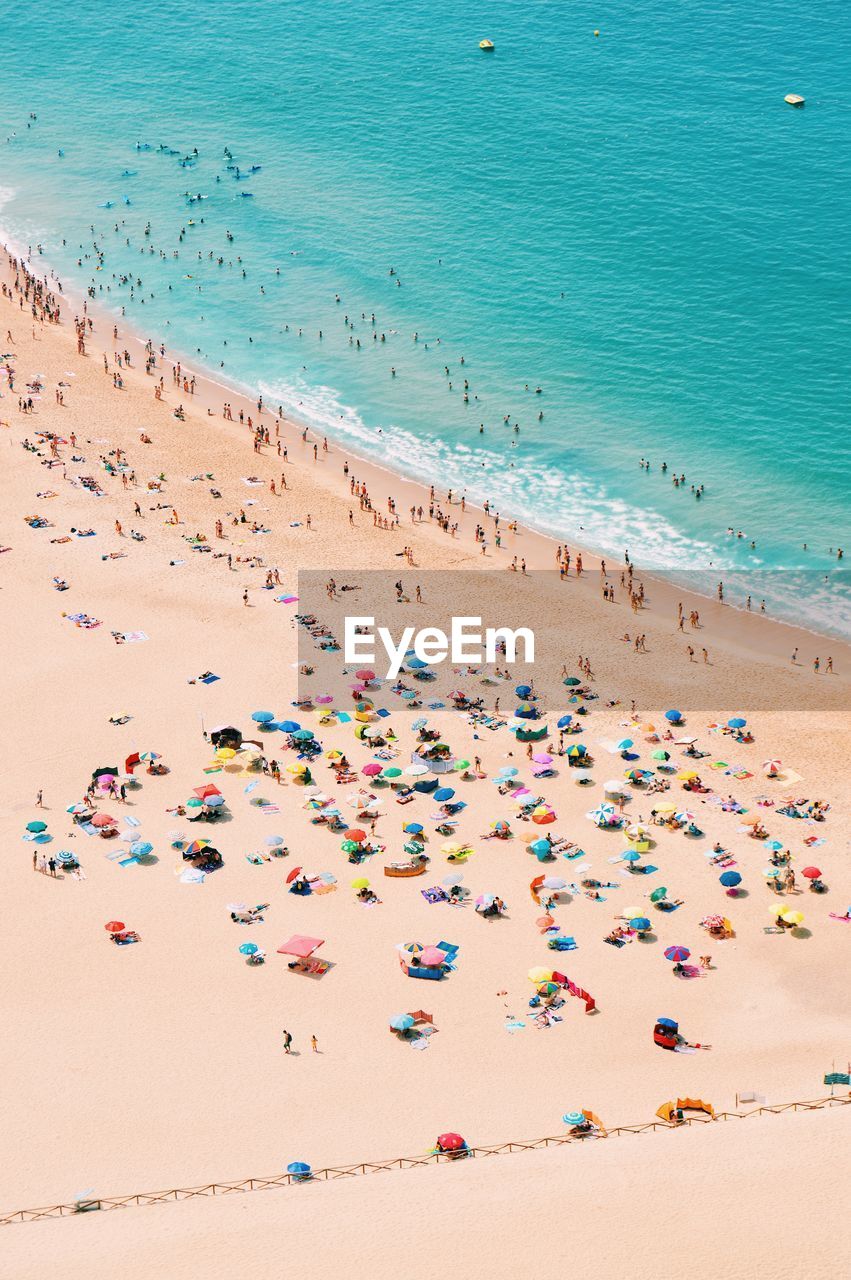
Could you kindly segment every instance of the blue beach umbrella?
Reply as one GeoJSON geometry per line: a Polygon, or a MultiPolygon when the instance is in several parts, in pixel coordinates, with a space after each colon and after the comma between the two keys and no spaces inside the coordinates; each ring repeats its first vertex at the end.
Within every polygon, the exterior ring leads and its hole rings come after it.
{"type": "Polygon", "coordinates": [[[405,1013],[395,1015],[390,1019],[389,1024],[394,1031],[401,1032],[405,1032],[411,1029],[414,1025],[414,1018],[409,1014],[405,1013]]]}
{"type": "Polygon", "coordinates": [[[439,802],[444,803],[451,800],[454,797],[455,793],[454,789],[443,787],[445,788],[440,788],[434,792],[434,799],[439,802]]]}
{"type": "Polygon", "coordinates": [[[287,1173],[293,1175],[298,1181],[310,1179],[311,1171],[311,1166],[303,1162],[296,1161],[289,1164],[286,1169],[287,1173]]]}
{"type": "Polygon", "coordinates": [[[531,843],[529,847],[531,851],[537,855],[549,853],[551,851],[551,847],[549,843],[546,839],[537,839],[531,843]]]}
{"type": "Polygon", "coordinates": [[[251,718],[253,721],[259,724],[267,724],[274,721],[275,717],[273,712],[260,710],[252,713],[251,718]]]}
{"type": "Polygon", "coordinates": [[[747,720],[742,717],[735,717],[728,720],[727,726],[731,728],[742,728],[746,726],[747,720]]]}
{"type": "Polygon", "coordinates": [[[574,716],[567,714],[559,718],[557,722],[557,729],[566,729],[571,723],[574,716]]]}
{"type": "Polygon", "coordinates": [[[139,841],[131,844],[129,852],[135,857],[141,857],[149,855],[153,850],[153,845],[146,841],[139,841]]]}
{"type": "Polygon", "coordinates": [[[584,1123],[586,1118],[582,1111],[573,1111],[564,1114],[562,1117],[563,1123],[569,1126],[575,1126],[584,1123]]]}
{"type": "Polygon", "coordinates": [[[666,711],[665,718],[672,723],[679,723],[682,719],[682,715],[680,711],[675,709],[673,709],[666,711]]]}
{"type": "Polygon", "coordinates": [[[246,956],[250,956],[256,954],[259,949],[257,944],[253,942],[243,942],[238,949],[239,953],[246,956]]]}
{"type": "Polygon", "coordinates": [[[531,686],[524,684],[520,684],[515,688],[515,693],[519,698],[524,699],[528,698],[532,691],[531,686]]]}
{"type": "Polygon", "coordinates": [[[617,749],[620,751],[628,750],[634,745],[633,740],[626,738],[617,744],[617,749]]]}
{"type": "Polygon", "coordinates": [[[26,830],[31,833],[36,834],[44,832],[47,828],[47,824],[44,822],[39,820],[35,820],[27,823],[26,830]]]}
{"type": "Polygon", "coordinates": [[[215,808],[223,806],[225,803],[225,797],[219,794],[209,795],[205,800],[204,803],[208,808],[215,808]]]}
{"type": "Polygon", "coordinates": [[[427,668],[429,664],[415,655],[414,657],[407,659],[407,665],[414,670],[421,670],[427,668]]]}
{"type": "Polygon", "coordinates": [[[773,867],[768,867],[764,869],[763,874],[766,878],[778,878],[780,874],[779,868],[773,867]]]}
{"type": "Polygon", "coordinates": [[[300,741],[308,741],[314,739],[314,734],[312,730],[302,728],[294,731],[292,735],[295,740],[300,741]]]}
{"type": "Polygon", "coordinates": [[[640,858],[641,855],[637,852],[633,850],[628,850],[622,854],[622,860],[629,862],[637,862],[640,858]]]}
{"type": "Polygon", "coordinates": [[[301,727],[299,723],[291,720],[286,720],[278,723],[278,729],[287,734],[292,734],[298,731],[301,727]]]}
{"type": "Polygon", "coordinates": [[[725,887],[734,887],[741,883],[742,877],[738,872],[732,871],[725,871],[719,878],[720,884],[725,887]]]}
{"type": "Polygon", "coordinates": [[[637,917],[630,920],[629,923],[630,928],[638,932],[643,932],[649,930],[651,926],[651,923],[649,919],[645,917],[637,917]]]}

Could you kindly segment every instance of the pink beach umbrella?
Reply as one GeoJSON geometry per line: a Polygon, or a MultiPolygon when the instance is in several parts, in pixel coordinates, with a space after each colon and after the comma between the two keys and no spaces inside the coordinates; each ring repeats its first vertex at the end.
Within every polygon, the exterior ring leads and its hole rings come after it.
{"type": "Polygon", "coordinates": [[[376,763],[370,763],[362,767],[361,773],[365,776],[370,777],[378,776],[382,771],[383,765],[376,763]]]}

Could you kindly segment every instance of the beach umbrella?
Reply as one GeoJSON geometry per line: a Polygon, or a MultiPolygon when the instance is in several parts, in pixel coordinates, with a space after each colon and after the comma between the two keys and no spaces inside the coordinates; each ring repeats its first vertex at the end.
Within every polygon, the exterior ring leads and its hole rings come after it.
{"type": "Polygon", "coordinates": [[[669,802],[663,802],[655,805],[655,812],[658,814],[668,814],[676,812],[676,804],[669,802]]]}
{"type": "Polygon", "coordinates": [[[782,916],[789,909],[784,903],[774,903],[769,908],[769,912],[776,917],[782,916]]]}
{"type": "Polygon", "coordinates": [[[216,808],[224,806],[226,802],[224,796],[220,794],[217,794],[207,797],[204,803],[208,808],[216,808]]]}
{"type": "Polygon", "coordinates": [[[360,845],[354,841],[344,840],[341,845],[341,850],[347,854],[357,852],[360,850],[360,845]]]}
{"type": "Polygon", "coordinates": [[[716,928],[724,926],[724,917],[718,914],[711,914],[704,917],[700,922],[701,925],[707,928],[716,928]]]}
{"type": "Polygon", "coordinates": [[[690,811],[686,810],[682,810],[675,813],[675,817],[676,821],[682,824],[690,823],[695,820],[695,815],[690,811]]]}
{"type": "Polygon", "coordinates": [[[682,719],[682,715],[680,711],[675,709],[673,709],[666,711],[665,718],[671,723],[679,723],[682,719]]]}
{"type": "Polygon", "coordinates": [[[429,664],[421,658],[415,656],[406,660],[407,666],[414,670],[423,670],[427,668],[429,664]]]}
{"type": "Polygon", "coordinates": [[[627,850],[622,855],[622,860],[627,862],[634,863],[640,860],[641,855],[636,850],[627,850]]]}
{"type": "Polygon", "coordinates": [[[649,930],[651,927],[651,923],[649,919],[645,917],[636,917],[629,920],[629,927],[639,933],[649,930]]]}
{"type": "Polygon", "coordinates": [[[764,848],[776,852],[780,851],[783,847],[782,841],[774,840],[765,842],[764,848]]]}
{"type": "Polygon", "coordinates": [[[475,906],[489,906],[493,903],[495,895],[490,893],[486,893],[478,896],[475,900],[475,906]]]}
{"type": "Polygon", "coordinates": [[[568,677],[563,680],[563,684],[567,687],[577,687],[581,683],[579,679],[575,677],[568,677]]]}
{"type": "Polygon", "coordinates": [[[553,811],[548,809],[544,810],[539,809],[534,812],[532,816],[532,821],[537,825],[549,825],[556,821],[556,815],[553,811]]]}
{"type": "Polygon", "coordinates": [[[86,812],[90,809],[89,805],[84,803],[78,802],[67,807],[66,812],[70,814],[74,815],[86,812]]]}
{"type": "Polygon", "coordinates": [[[666,886],[660,886],[651,892],[650,897],[650,901],[654,903],[664,900],[668,891],[666,886]]]}
{"type": "Polygon", "coordinates": [[[420,954],[421,963],[428,967],[436,967],[444,963],[446,959],[445,953],[435,946],[429,946],[424,948],[420,954]]]}
{"type": "Polygon", "coordinates": [[[782,762],[778,759],[773,759],[764,762],[762,767],[765,773],[769,776],[775,776],[782,766],[782,762]]]}
{"type": "Polygon", "coordinates": [[[411,942],[402,946],[402,950],[406,951],[412,954],[420,954],[424,950],[423,945],[417,942],[411,942]]]}
{"type": "Polygon", "coordinates": [[[415,822],[411,822],[404,824],[403,831],[408,834],[421,834],[424,828],[422,824],[415,822]]]}
{"type": "Polygon", "coordinates": [[[537,985],[551,980],[552,976],[552,970],[538,966],[530,969],[527,974],[528,980],[537,985]]]}
{"type": "Polygon", "coordinates": [[[402,772],[398,767],[392,766],[383,769],[381,776],[388,779],[394,779],[401,776],[402,772]]]}
{"type": "Polygon", "coordinates": [[[548,914],[535,919],[536,926],[544,932],[545,932],[555,924],[554,918],[548,914]]]}
{"type": "Polygon", "coordinates": [[[546,765],[549,765],[553,763],[553,757],[550,755],[544,752],[535,754],[532,758],[535,763],[546,765]]]}
{"type": "Polygon", "coordinates": [[[441,847],[441,852],[448,856],[457,856],[465,846],[455,841],[447,841],[441,847]]]}
{"type": "Polygon", "coordinates": [[[764,877],[769,878],[778,878],[780,874],[779,868],[773,867],[766,867],[763,872],[764,877]]]}
{"type": "Polygon", "coordinates": [[[572,723],[573,716],[568,714],[569,715],[564,715],[557,720],[557,729],[565,729],[572,723]]]}
{"type": "Polygon", "coordinates": [[[279,730],[287,734],[292,734],[300,730],[301,727],[299,723],[292,720],[287,720],[280,722],[278,726],[279,730]]]}
{"type": "Polygon", "coordinates": [[[438,802],[444,803],[452,799],[456,792],[451,788],[438,788],[433,795],[433,799],[438,802]]]}
{"type": "Polygon", "coordinates": [[[629,750],[634,744],[633,739],[625,738],[617,744],[617,749],[620,751],[629,750]]]}
{"type": "Polygon", "coordinates": [[[240,944],[238,948],[239,953],[248,956],[256,954],[259,949],[258,944],[251,942],[245,942],[240,944]]]}
{"type": "Polygon", "coordinates": [[[134,841],[130,846],[130,854],[135,857],[144,857],[149,855],[153,850],[153,845],[146,841],[134,841]]]}
{"type": "Polygon", "coordinates": [[[252,712],[251,719],[258,724],[267,724],[273,722],[275,718],[273,712],[262,710],[252,712]]]}
{"type": "Polygon", "coordinates": [[[731,728],[741,728],[746,727],[747,721],[744,717],[737,716],[727,720],[727,726],[731,728]]]}
{"type": "Polygon", "coordinates": [[[356,828],[352,828],[344,831],[344,839],[358,843],[363,842],[366,838],[366,834],[362,829],[356,828]]]}
{"type": "Polygon", "coordinates": [[[407,776],[420,777],[428,774],[429,770],[427,765],[417,762],[415,762],[405,768],[404,772],[407,776]]]}
{"type": "Polygon", "coordinates": [[[445,1151],[455,1151],[464,1149],[467,1146],[465,1140],[458,1133],[445,1133],[440,1135],[437,1140],[437,1146],[445,1151]]]}
{"type": "Polygon", "coordinates": [[[681,963],[688,959],[691,953],[689,949],[683,946],[674,945],[665,949],[664,954],[665,958],[674,962],[681,963]]]}
{"type": "Polygon", "coordinates": [[[781,918],[786,922],[797,927],[803,922],[804,917],[802,912],[793,910],[787,910],[782,913],[781,918]]]}
{"type": "Polygon", "coordinates": [[[77,861],[76,855],[68,851],[60,851],[55,856],[58,861],[65,864],[77,861]]]}
{"type": "Polygon", "coordinates": [[[210,841],[206,839],[193,840],[187,847],[186,854],[193,857],[199,855],[210,845],[210,841]]]}
{"type": "Polygon", "coordinates": [[[672,1019],[664,1017],[660,1017],[656,1019],[656,1023],[660,1026],[668,1028],[676,1032],[678,1028],[678,1023],[672,1019]]]}
{"type": "Polygon", "coordinates": [[[463,881],[464,878],[463,873],[456,872],[448,875],[442,879],[441,884],[445,887],[451,888],[460,885],[463,881]]]}
{"type": "Polygon", "coordinates": [[[324,694],[315,698],[315,704],[326,706],[333,703],[334,699],[332,695],[328,694],[324,694]]]}
{"type": "Polygon", "coordinates": [[[545,854],[551,851],[550,843],[546,839],[540,838],[532,841],[529,845],[529,850],[536,854],[545,854]]]}
{"type": "Polygon", "coordinates": [[[622,791],[623,783],[618,779],[613,779],[604,783],[604,791],[613,794],[618,794],[622,791]]]}
{"type": "Polygon", "coordinates": [[[470,766],[470,761],[465,759],[457,759],[453,764],[453,771],[462,771],[468,769],[470,766]]]}
{"type": "Polygon", "coordinates": [[[118,933],[124,931],[126,927],[123,922],[115,921],[114,920],[105,924],[106,931],[113,933],[118,933]]]}
{"type": "Polygon", "coordinates": [[[732,871],[725,871],[719,878],[720,884],[726,888],[731,888],[740,884],[742,880],[742,876],[738,872],[732,871]]]}
{"type": "Polygon", "coordinates": [[[364,877],[360,877],[351,881],[351,887],[357,890],[368,888],[370,882],[368,878],[364,877]]]}
{"type": "Polygon", "coordinates": [[[375,679],[375,672],[370,669],[360,669],[355,672],[357,679],[367,682],[375,679]]]}
{"type": "Polygon", "coordinates": [[[587,753],[587,748],[581,743],[572,744],[568,749],[567,754],[569,758],[583,758],[587,753]]]}
{"type": "Polygon", "coordinates": [[[382,771],[382,766],[377,763],[370,763],[362,767],[361,772],[364,776],[371,777],[378,776],[382,771]]]}
{"type": "Polygon", "coordinates": [[[301,935],[293,935],[276,949],[278,953],[293,955],[299,958],[307,958],[316,950],[323,945],[324,940],[309,936],[301,935]]]}
{"type": "Polygon", "coordinates": [[[264,843],[269,847],[279,847],[283,845],[284,841],[282,837],[278,835],[270,835],[264,838],[264,843]]]}
{"type": "Polygon", "coordinates": [[[403,1013],[392,1016],[389,1021],[390,1028],[395,1031],[403,1033],[411,1029],[414,1025],[414,1018],[409,1014],[403,1013]]]}
{"type": "Polygon", "coordinates": [[[821,872],[816,866],[808,866],[803,869],[801,873],[804,878],[811,879],[816,879],[820,877],[821,872]]]}
{"type": "Polygon", "coordinates": [[[542,882],[542,886],[550,890],[559,891],[567,887],[566,881],[558,877],[547,877],[542,882]]]}
{"type": "Polygon", "coordinates": [[[509,824],[504,820],[496,820],[491,822],[491,828],[496,831],[502,831],[506,832],[510,830],[509,824]]]}
{"type": "Polygon", "coordinates": [[[194,794],[199,798],[204,800],[211,796],[221,794],[218,787],[211,783],[207,783],[200,787],[194,789],[194,794]]]}
{"type": "Polygon", "coordinates": [[[109,815],[98,813],[100,814],[95,814],[91,820],[93,826],[103,828],[114,824],[116,820],[109,815]]]}
{"type": "Polygon", "coordinates": [[[670,759],[670,753],[661,749],[653,752],[651,758],[658,761],[665,762],[670,759]]]}
{"type": "Polygon", "coordinates": [[[39,820],[35,820],[28,823],[26,827],[26,830],[31,833],[36,834],[43,832],[47,829],[47,824],[44,822],[39,820]]]}
{"type": "Polygon", "coordinates": [[[515,689],[515,695],[522,699],[528,698],[532,691],[531,687],[527,684],[520,684],[515,689]]]}
{"type": "Polygon", "coordinates": [[[583,1112],[579,1111],[573,1111],[564,1114],[562,1117],[562,1122],[569,1126],[575,1126],[584,1123],[586,1118],[583,1112]]]}
{"type": "Polygon", "coordinates": [[[306,1179],[311,1175],[311,1166],[303,1162],[297,1161],[289,1163],[285,1172],[294,1176],[297,1180],[306,1179]]]}
{"type": "Polygon", "coordinates": [[[696,771],[690,770],[685,770],[677,773],[676,777],[678,780],[687,781],[691,780],[699,776],[696,771]]]}
{"type": "Polygon", "coordinates": [[[314,737],[313,730],[301,728],[293,732],[292,736],[294,740],[302,742],[311,741],[314,737]]]}

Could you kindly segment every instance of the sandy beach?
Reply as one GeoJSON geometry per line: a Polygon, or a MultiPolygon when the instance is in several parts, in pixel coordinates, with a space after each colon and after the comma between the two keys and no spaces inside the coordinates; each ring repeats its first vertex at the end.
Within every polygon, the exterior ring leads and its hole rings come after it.
{"type": "MultiPolygon", "coordinates": [[[[586,551],[560,581],[553,542],[520,528],[496,547],[493,519],[434,496],[459,529],[452,535],[428,518],[429,493],[251,405],[197,373],[194,395],[175,384],[169,353],[145,373],[143,339],[94,317],[80,353],[67,302],[59,326],[31,315],[4,260],[0,349],[13,376],[0,378],[0,611],[7,732],[3,766],[5,1036],[0,1054],[9,1153],[0,1173],[0,1210],[280,1172],[293,1160],[319,1167],[426,1152],[446,1130],[477,1146],[561,1132],[563,1113],[588,1108],[608,1127],[649,1121],[665,1100],[692,1097],[735,1111],[743,1093],[775,1103],[823,1097],[827,1072],[848,1072],[847,979],[849,872],[848,712],[851,653],[841,642],[683,592],[634,568],[645,603],[629,608],[626,565],[601,567],[586,551]],[[309,629],[299,626],[299,572],[316,571],[369,593],[365,573],[423,592],[423,620],[466,607],[428,584],[473,574],[494,603],[539,621],[549,640],[534,685],[549,733],[533,750],[559,747],[557,718],[573,713],[594,766],[577,774],[559,753],[539,776],[507,725],[493,730],[449,704],[422,711],[458,757],[482,762],[450,778],[462,809],[451,837],[474,852],[450,866],[427,794],[397,810],[397,793],[360,772],[374,756],[349,721],[294,707],[309,629]],[[308,726],[321,743],[311,780],[340,804],[364,784],[380,797],[373,835],[384,851],[353,866],[292,770],[298,748],[251,720],[261,707],[308,726]],[[158,754],[169,772],[155,777],[139,765],[124,800],[95,791],[93,806],[153,851],[122,866],[122,839],[87,835],[67,810],[84,801],[94,770],[123,764],[134,752],[158,754]],[[626,834],[589,822],[609,779],[622,779],[624,821],[648,823],[647,879],[622,861],[626,834]],[[537,1025],[528,971],[541,966],[564,972],[597,1002],[593,1016],[568,994],[550,1026],[537,1025]],[[438,982],[414,982],[400,967],[399,943],[457,943],[458,964],[438,982]],[[215,725],[235,726],[281,769],[280,779],[218,754],[207,736],[215,725]],[[320,978],[289,972],[277,948],[291,933],[320,937],[331,968],[320,978]],[[555,815],[552,825],[523,823],[493,779],[511,767],[555,815]],[[406,821],[425,825],[430,866],[422,878],[385,878],[383,866],[404,858],[406,821]],[[778,896],[766,885],[767,843],[749,834],[754,817],[790,856],[795,888],[778,896]],[[214,839],[225,865],[192,884],[175,833],[214,839]],[[172,811],[206,783],[222,790],[227,817],[209,828],[172,811]],[[437,1027],[420,1053],[388,1028],[394,1014],[423,1009],[437,1027]],[[538,875],[563,877],[550,913],[576,953],[548,949],[538,875]],[[539,863],[522,834],[568,840],[584,852],[539,863]],[[694,1052],[665,1052],[652,1035],[659,1016],[675,1019],[694,1052]],[[691,811],[698,837],[651,822],[660,801],[691,811]],[[470,895],[463,906],[422,896],[457,869],[470,895]],[[39,873],[38,858],[70,850],[82,872],[39,873]],[[297,865],[324,887],[303,898],[288,892],[286,878],[297,865]],[[358,786],[337,784],[329,750],[349,755],[358,786]],[[138,932],[138,944],[113,947],[103,925],[115,920],[138,932]],[[473,901],[490,892],[508,904],[504,917],[484,920],[473,901]],[[626,784],[630,766],[669,784],[663,794],[626,784]],[[232,904],[265,904],[257,924],[235,924],[232,904]],[[688,972],[676,974],[663,952],[679,944],[692,953],[688,972]],[[710,937],[700,921],[714,914],[730,921],[730,937],[710,937]],[[771,905],[804,915],[796,927],[774,928],[771,905]],[[237,948],[249,940],[267,951],[266,964],[251,966],[237,948]],[[382,901],[360,902],[351,881],[363,875],[382,901]],[[46,822],[49,845],[24,841],[31,823],[46,822]],[[511,814],[511,839],[480,838],[511,814]],[[818,867],[827,892],[811,892],[803,868],[818,867]],[[662,912],[650,896],[661,884],[676,907],[662,912]],[[718,877],[732,869],[743,877],[731,897],[718,877]],[[670,732],[667,709],[681,708],[686,727],[670,732]],[[747,720],[746,740],[730,736],[728,719],[747,720]],[[255,442],[247,417],[270,432],[269,444],[255,442]],[[281,835],[289,856],[271,857],[270,836],[281,835]],[[701,625],[678,630],[678,604],[701,625]],[[692,768],[707,790],[684,792],[692,768]],[[636,914],[651,918],[646,932],[627,927],[636,914]],[[668,750],[671,769],[659,774],[657,751],[668,750]]],[[[668,1264],[692,1275],[748,1276],[767,1264],[791,1276],[792,1256],[769,1253],[779,1237],[775,1181],[782,1177],[800,1222],[810,1276],[840,1268],[841,1196],[820,1198],[820,1186],[841,1187],[849,1111],[839,1108],[617,1139],[482,1163],[471,1161],[341,1185],[7,1227],[15,1275],[90,1274],[93,1253],[126,1246],[125,1275],[279,1274],[275,1238],[287,1232],[287,1260],[329,1275],[355,1250],[373,1275],[390,1274],[391,1242],[402,1219],[417,1237],[464,1210],[484,1226],[428,1259],[470,1275],[513,1275],[530,1257],[528,1204],[543,1184],[586,1225],[578,1259],[592,1267],[592,1242],[605,1232],[613,1264],[656,1275],[645,1208],[656,1200],[673,1234],[668,1264]],[[707,1223],[738,1212],[734,1256],[714,1253],[707,1223]],[[339,1238],[305,1252],[332,1213],[339,1238]]],[[[394,730],[381,766],[406,768],[418,743],[412,715],[388,681],[366,692],[394,730]]],[[[487,685],[467,681],[490,718],[511,721],[515,679],[487,685]]],[[[348,601],[336,599],[322,616],[337,623],[348,601]]]]}

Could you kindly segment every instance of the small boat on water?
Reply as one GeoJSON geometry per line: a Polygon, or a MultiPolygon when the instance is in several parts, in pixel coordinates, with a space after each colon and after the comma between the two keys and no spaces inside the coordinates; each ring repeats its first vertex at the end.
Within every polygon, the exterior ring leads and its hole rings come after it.
{"type": "Polygon", "coordinates": [[[805,104],[805,98],[799,95],[790,93],[785,96],[784,101],[789,105],[796,108],[802,108],[805,104]]]}
{"type": "Polygon", "coordinates": [[[495,47],[494,43],[490,39],[485,39],[479,42],[479,47],[482,51],[489,52],[494,51],[495,47]]]}

